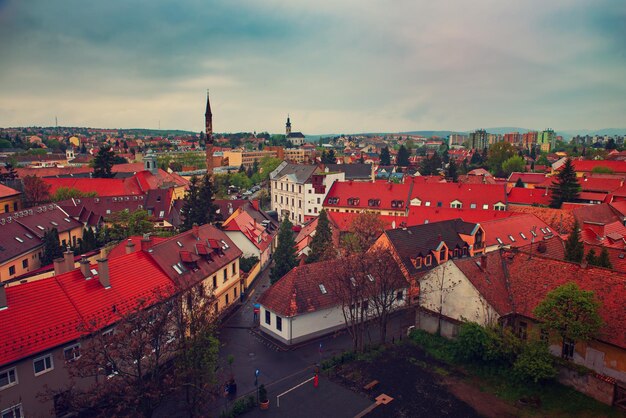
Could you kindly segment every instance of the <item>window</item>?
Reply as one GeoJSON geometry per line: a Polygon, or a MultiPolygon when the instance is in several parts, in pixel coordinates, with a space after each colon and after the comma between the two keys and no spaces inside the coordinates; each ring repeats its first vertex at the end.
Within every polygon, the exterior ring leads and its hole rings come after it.
{"type": "Polygon", "coordinates": [[[440,201],[437,202],[437,207],[442,207],[442,202],[440,201]]]}
{"type": "Polygon", "coordinates": [[[302,193],[302,187],[303,186],[299,185],[299,192],[297,193],[302,193]]]}
{"type": "Polygon", "coordinates": [[[64,349],[64,358],[66,362],[74,361],[80,357],[80,344],[75,344],[75,345],[68,347],[64,349]]]}
{"type": "Polygon", "coordinates": [[[23,417],[21,404],[18,404],[6,409],[5,409],[0,412],[0,417],[3,418],[21,418],[23,417]]]}
{"type": "Polygon", "coordinates": [[[301,208],[302,208],[302,202],[299,198],[298,203],[298,207],[301,208]]]}
{"type": "Polygon", "coordinates": [[[471,203],[470,205],[470,209],[476,209],[476,203],[471,203]]]}
{"type": "Polygon", "coordinates": [[[236,263],[235,261],[232,265],[232,275],[235,275],[236,273],[236,263]]]}
{"type": "Polygon", "coordinates": [[[432,262],[432,257],[433,256],[429,255],[427,256],[426,256],[424,260],[424,264],[427,266],[430,266],[432,262]]]}
{"type": "Polygon", "coordinates": [[[488,204],[483,204],[482,209],[484,210],[488,210],[489,207],[488,204]]]}
{"type": "Polygon", "coordinates": [[[9,275],[15,275],[16,272],[15,267],[14,265],[13,265],[9,267],[9,275]]]}
{"type": "Polygon", "coordinates": [[[396,300],[399,301],[403,300],[404,299],[404,295],[403,291],[398,291],[396,296],[396,300]]]}
{"type": "Polygon", "coordinates": [[[109,363],[106,364],[105,369],[105,373],[108,378],[111,378],[118,374],[118,372],[114,365],[114,364],[109,362],[109,363]]]}
{"type": "Polygon", "coordinates": [[[565,339],[563,343],[562,353],[563,357],[568,358],[573,358],[574,354],[575,343],[573,340],[569,339],[565,339]]]}
{"type": "Polygon", "coordinates": [[[29,268],[28,267],[28,259],[24,259],[23,261],[22,259],[22,267],[25,269],[29,268]]]}
{"type": "Polygon", "coordinates": [[[7,213],[9,212],[9,206],[10,205],[6,204],[4,206],[4,212],[7,213]]]}
{"type": "Polygon", "coordinates": [[[526,340],[527,336],[527,330],[528,326],[526,322],[521,322],[523,321],[519,322],[518,331],[518,337],[523,340],[526,340]]]}
{"type": "Polygon", "coordinates": [[[229,296],[227,293],[225,296],[225,305],[228,305],[229,303],[229,296]]]}
{"type": "Polygon", "coordinates": [[[237,296],[237,289],[236,285],[233,289],[233,299],[236,300],[237,296]]]}
{"type": "Polygon", "coordinates": [[[364,312],[368,310],[369,306],[369,304],[367,300],[366,300],[362,302],[361,307],[362,311],[364,312]]]}
{"type": "Polygon", "coordinates": [[[53,369],[53,363],[51,353],[49,355],[35,359],[33,362],[34,372],[35,376],[37,376],[47,372],[53,369]]]}
{"type": "Polygon", "coordinates": [[[228,280],[227,275],[227,270],[226,267],[223,271],[223,281],[224,283],[228,280]]]}
{"type": "Polygon", "coordinates": [[[319,196],[317,199],[317,204],[320,204],[321,203],[320,198],[319,196]]]}
{"type": "Polygon", "coordinates": [[[496,237],[497,242],[501,245],[503,245],[503,241],[498,237],[496,237]]]}
{"type": "Polygon", "coordinates": [[[265,322],[267,325],[271,325],[271,315],[270,311],[266,310],[265,311],[265,322]]]}
{"type": "Polygon", "coordinates": [[[278,195],[275,195],[275,201],[277,204],[278,200],[278,195]]]}
{"type": "Polygon", "coordinates": [[[276,328],[278,331],[282,331],[282,318],[278,316],[276,316],[276,328]]]}
{"type": "Polygon", "coordinates": [[[215,274],[212,278],[212,282],[214,290],[216,287],[217,289],[217,278],[215,274]]]}
{"type": "Polygon", "coordinates": [[[511,235],[508,236],[511,241],[511,242],[515,242],[515,240],[513,236],[511,235]]]}
{"type": "Polygon", "coordinates": [[[12,369],[3,370],[0,374],[0,390],[7,388],[14,385],[18,383],[17,380],[17,373],[15,368],[10,368],[12,369]]]}

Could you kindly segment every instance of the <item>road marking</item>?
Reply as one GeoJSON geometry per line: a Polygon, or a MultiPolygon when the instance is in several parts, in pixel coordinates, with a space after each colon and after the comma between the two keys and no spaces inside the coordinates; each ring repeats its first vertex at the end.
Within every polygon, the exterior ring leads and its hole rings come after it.
{"type": "Polygon", "coordinates": [[[279,407],[279,401],[280,397],[294,390],[311,381],[316,377],[312,377],[282,393],[277,396],[277,407],[279,407]]]}

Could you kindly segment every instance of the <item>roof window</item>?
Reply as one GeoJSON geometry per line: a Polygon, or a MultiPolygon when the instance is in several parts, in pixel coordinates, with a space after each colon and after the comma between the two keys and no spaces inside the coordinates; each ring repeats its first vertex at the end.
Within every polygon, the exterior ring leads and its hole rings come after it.
{"type": "Polygon", "coordinates": [[[176,241],[177,245],[182,248],[183,246],[183,245],[180,241],[176,241]]]}
{"type": "Polygon", "coordinates": [[[544,234],[546,234],[546,230],[544,228],[540,228],[541,232],[544,234]]]}
{"type": "Polygon", "coordinates": [[[503,241],[498,237],[496,237],[497,242],[501,245],[503,244],[503,241]]]}
{"type": "Polygon", "coordinates": [[[537,235],[534,229],[530,231],[533,237],[537,237],[537,235]]]}
{"type": "Polygon", "coordinates": [[[37,229],[38,228],[43,231],[46,229],[42,226],[40,225],[37,225],[37,229]]]}
{"type": "Polygon", "coordinates": [[[366,277],[371,281],[369,282],[374,282],[374,278],[372,274],[367,274],[367,276],[366,277]]]}
{"type": "Polygon", "coordinates": [[[172,268],[180,275],[182,275],[182,269],[177,265],[179,264],[176,264],[172,265],[172,268]]]}
{"type": "Polygon", "coordinates": [[[348,205],[357,206],[359,205],[360,199],[361,198],[355,197],[350,197],[352,198],[348,198],[347,203],[348,201],[348,205]]]}
{"type": "Polygon", "coordinates": [[[99,272],[95,269],[90,269],[91,274],[93,275],[97,275],[98,273],[99,272]]]}
{"type": "Polygon", "coordinates": [[[50,221],[50,223],[54,226],[58,226],[58,223],[54,221],[50,221]]]}
{"type": "Polygon", "coordinates": [[[32,239],[33,239],[33,236],[31,234],[27,233],[24,234],[27,238],[32,239]]]}
{"type": "Polygon", "coordinates": [[[228,244],[223,240],[221,240],[222,245],[222,249],[225,250],[229,249],[230,248],[228,244]]]}
{"type": "MultiPolygon", "coordinates": [[[[402,208],[404,204],[404,201],[400,200],[392,200],[391,205],[392,208],[402,208]]],[[[430,202],[427,202],[426,206],[429,206],[430,204],[430,202]]]]}
{"type": "Polygon", "coordinates": [[[520,237],[521,235],[522,239],[527,240],[527,238],[524,233],[520,232],[520,237]]]}
{"type": "Polygon", "coordinates": [[[323,284],[319,284],[319,287],[322,294],[327,294],[327,291],[324,285],[323,284]]]}
{"type": "Polygon", "coordinates": [[[339,197],[330,197],[332,198],[328,198],[328,204],[338,204],[339,202],[339,197]]]}
{"type": "Polygon", "coordinates": [[[508,236],[511,241],[511,242],[515,242],[515,240],[513,236],[511,235],[508,236]]]}
{"type": "Polygon", "coordinates": [[[551,233],[552,232],[549,227],[546,227],[545,230],[549,233],[551,233]]]}
{"type": "Polygon", "coordinates": [[[19,242],[22,243],[24,242],[21,238],[17,237],[14,238],[19,242]]]}
{"type": "Polygon", "coordinates": [[[356,280],[353,276],[352,278],[351,276],[350,281],[353,287],[356,287],[357,285],[356,280]]]}

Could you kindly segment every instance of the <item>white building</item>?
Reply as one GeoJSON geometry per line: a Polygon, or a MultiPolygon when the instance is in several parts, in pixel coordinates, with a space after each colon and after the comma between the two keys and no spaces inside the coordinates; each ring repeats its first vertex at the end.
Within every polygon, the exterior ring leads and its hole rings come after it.
{"type": "Polygon", "coordinates": [[[271,209],[277,212],[281,219],[286,215],[293,223],[302,224],[312,217],[316,217],[320,212],[327,193],[334,182],[338,180],[342,182],[345,178],[344,172],[325,172],[315,165],[291,164],[283,161],[270,175],[271,209]]]}

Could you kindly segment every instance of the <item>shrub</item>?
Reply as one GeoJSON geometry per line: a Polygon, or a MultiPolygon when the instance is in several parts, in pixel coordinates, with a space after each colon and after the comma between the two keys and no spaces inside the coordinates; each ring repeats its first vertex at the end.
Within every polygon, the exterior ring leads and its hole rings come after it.
{"type": "Polygon", "coordinates": [[[468,361],[485,363],[489,362],[511,364],[514,362],[521,349],[521,343],[510,331],[492,327],[485,328],[475,323],[465,323],[461,325],[458,337],[455,343],[455,354],[458,359],[468,361]]]}
{"type": "Polygon", "coordinates": [[[246,273],[247,273],[259,262],[259,258],[255,256],[251,256],[249,257],[241,257],[240,260],[240,270],[246,273]]]}
{"type": "Polygon", "coordinates": [[[546,343],[539,341],[532,341],[524,345],[522,351],[515,361],[513,367],[515,375],[522,381],[532,381],[536,383],[556,377],[557,370],[554,366],[554,358],[551,354],[546,343]]]}

